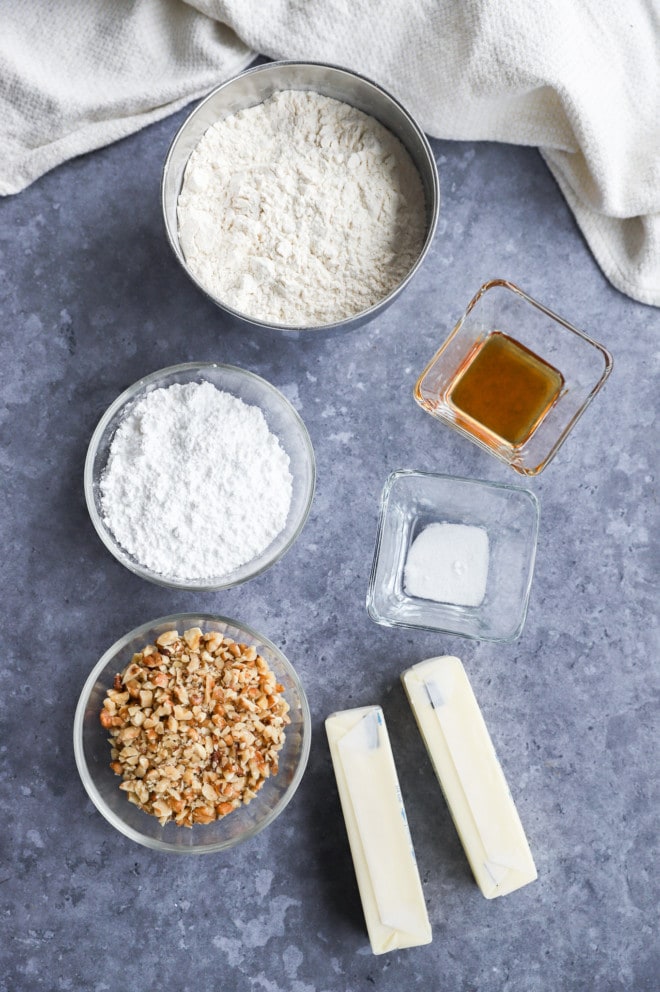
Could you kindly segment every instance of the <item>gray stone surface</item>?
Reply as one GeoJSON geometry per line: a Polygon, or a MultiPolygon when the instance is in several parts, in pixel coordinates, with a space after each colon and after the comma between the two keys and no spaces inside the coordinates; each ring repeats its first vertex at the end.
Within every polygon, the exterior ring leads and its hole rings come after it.
{"type": "Polygon", "coordinates": [[[439,231],[426,265],[398,303],[370,326],[345,336],[299,341],[244,330],[223,316],[190,285],[166,245],[159,210],[159,172],[181,114],[107,149],[71,162],[0,205],[1,317],[3,352],[2,460],[3,638],[0,695],[2,829],[0,991],[177,989],[282,992],[436,989],[488,992],[658,990],[660,969],[657,941],[657,635],[654,588],[657,562],[657,438],[654,433],[657,381],[653,378],[660,314],[619,294],[604,280],[536,150],[434,142],[444,193],[439,231]],[[506,276],[603,342],[615,354],[614,374],[552,464],[528,486],[541,498],[541,537],[527,623],[519,641],[494,645],[372,624],[364,605],[374,545],[380,491],[391,470],[406,467],[516,483],[521,477],[425,415],[411,400],[414,380],[479,285],[496,276],[506,276]],[[307,774],[289,809],[268,830],[232,853],[195,859],[164,856],[133,844],[108,825],[88,800],[75,769],[71,730],[77,696],[95,660],[122,634],[145,620],[185,608],[215,611],[250,622],[282,647],[298,670],[309,694],[315,733],[307,774]],[[143,374],[185,360],[219,360],[244,366],[268,378],[290,398],[308,425],[318,458],[318,488],[311,515],[299,542],[277,566],[240,588],[214,594],[183,594],[150,585],[127,572],[104,550],[87,517],[81,482],[86,446],[99,416],[118,393],[143,374]],[[494,903],[483,900],[472,879],[399,684],[403,667],[440,653],[457,653],[468,669],[538,862],[538,882],[494,903]],[[376,957],[370,953],[323,728],[330,710],[381,702],[388,722],[434,933],[432,946],[376,957]]]}

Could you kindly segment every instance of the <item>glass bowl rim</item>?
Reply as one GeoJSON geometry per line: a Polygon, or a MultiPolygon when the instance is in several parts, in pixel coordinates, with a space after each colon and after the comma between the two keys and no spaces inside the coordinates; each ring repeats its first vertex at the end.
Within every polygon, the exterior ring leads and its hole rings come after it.
{"type": "Polygon", "coordinates": [[[108,551],[125,567],[140,577],[160,586],[188,591],[217,591],[232,588],[258,576],[280,560],[288,552],[299,536],[308,518],[314,498],[316,482],[316,463],[314,450],[308,430],[299,413],[285,395],[275,386],[257,373],[231,364],[214,362],[186,362],[162,368],[140,378],[121,392],[104,412],[97,424],[88,444],[84,467],[83,479],[84,495],[89,516],[97,534],[108,551]],[[94,497],[94,464],[102,436],[108,426],[123,407],[135,400],[152,385],[169,376],[190,372],[202,373],[206,369],[216,369],[233,373],[255,382],[292,415],[292,420],[300,434],[309,469],[310,477],[300,517],[288,540],[275,557],[266,559],[259,567],[243,577],[227,582],[176,581],[154,572],[137,561],[133,561],[102,522],[94,497]]]}
{"type": "Polygon", "coordinates": [[[125,836],[141,845],[158,851],[179,854],[206,854],[227,850],[253,837],[271,824],[286,807],[296,793],[306,769],[311,749],[312,721],[309,703],[302,683],[293,665],[275,644],[246,623],[218,614],[195,612],[185,612],[163,616],[142,624],[121,637],[105,651],[86,678],[76,704],[73,726],[74,759],[84,789],[98,812],[116,829],[125,836]],[[86,760],[83,739],[84,715],[90,695],[101,673],[115,656],[132,640],[146,634],[155,627],[166,624],[180,625],[188,621],[198,620],[230,625],[244,632],[266,646],[274,653],[292,681],[300,698],[302,727],[302,746],[292,781],[268,815],[237,838],[203,845],[181,848],[166,842],[146,836],[127,824],[107,806],[97,787],[86,760]]]}
{"type": "MultiPolygon", "coordinates": [[[[485,281],[473,296],[458,321],[459,325],[488,291],[494,288],[504,288],[519,297],[526,303],[530,304],[550,318],[581,338],[594,347],[602,354],[605,362],[605,370],[602,381],[608,377],[613,366],[613,359],[611,354],[605,346],[539,301],[510,280],[502,278],[497,278],[485,281]]],[[[458,329],[457,325],[452,331],[436,355],[442,351],[450,338],[458,329]]]]}
{"type": "Polygon", "coordinates": [[[444,480],[452,483],[465,484],[471,486],[514,491],[530,498],[538,513],[540,509],[540,501],[534,492],[524,486],[506,482],[487,480],[464,476],[460,476],[444,472],[434,472],[425,470],[409,469],[396,469],[391,472],[385,482],[381,495],[381,509],[392,487],[399,478],[408,478],[417,477],[444,480]]]}

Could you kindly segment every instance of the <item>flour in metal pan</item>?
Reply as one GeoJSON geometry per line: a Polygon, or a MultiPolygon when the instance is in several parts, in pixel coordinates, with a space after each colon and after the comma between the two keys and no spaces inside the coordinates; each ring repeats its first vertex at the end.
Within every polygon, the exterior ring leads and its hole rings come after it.
{"type": "Polygon", "coordinates": [[[178,203],[179,239],[187,264],[197,279],[218,300],[253,319],[294,326],[316,326],[336,322],[366,310],[388,296],[407,275],[421,252],[425,235],[424,193],[418,171],[400,141],[375,119],[347,104],[312,92],[287,90],[276,93],[265,102],[220,120],[206,132],[189,159],[178,203]]]}

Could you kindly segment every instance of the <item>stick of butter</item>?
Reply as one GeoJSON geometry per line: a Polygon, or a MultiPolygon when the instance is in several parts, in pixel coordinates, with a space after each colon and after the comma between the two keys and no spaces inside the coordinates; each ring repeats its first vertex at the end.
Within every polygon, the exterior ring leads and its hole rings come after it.
{"type": "Polygon", "coordinates": [[[378,705],[334,713],[326,719],[325,726],[370,942],[374,954],[428,943],[433,939],[389,739],[382,710],[378,705]]]}
{"type": "Polygon", "coordinates": [[[484,896],[489,899],[512,892],[537,878],[537,872],[525,834],[482,715],[461,661],[457,657],[446,656],[429,659],[407,670],[400,676],[457,830],[476,880],[484,896]]]}

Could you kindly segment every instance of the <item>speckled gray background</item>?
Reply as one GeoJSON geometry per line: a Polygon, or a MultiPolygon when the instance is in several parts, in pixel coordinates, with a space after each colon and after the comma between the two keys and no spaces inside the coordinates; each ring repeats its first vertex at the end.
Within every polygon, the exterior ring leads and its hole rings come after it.
{"type": "Polygon", "coordinates": [[[181,114],[114,146],[71,162],[0,205],[1,329],[3,344],[2,465],[3,641],[0,670],[2,827],[0,991],[182,989],[269,992],[349,992],[383,990],[654,992],[659,989],[657,831],[657,633],[654,590],[657,561],[657,438],[654,434],[660,313],[621,296],[603,278],[535,149],[434,142],[443,192],[442,218],[430,258],[400,301],[368,327],[349,335],[302,342],[253,333],[231,323],[189,284],[166,245],[159,209],[159,173],[181,114]],[[364,611],[381,487],[393,468],[414,468],[516,483],[516,474],[424,414],[412,401],[413,382],[480,283],[506,276],[603,342],[615,354],[614,374],[547,471],[527,484],[541,499],[541,535],[527,624],[518,642],[501,646],[374,625],[364,611]],[[195,859],[160,855],[133,844],[108,826],[87,798],[75,769],[71,733],[75,704],[86,675],[106,648],[138,623],[180,609],[216,611],[248,621],[283,648],[305,681],[316,731],[307,773],[294,800],[276,824],[235,852],[195,859]],[[309,428],[318,458],[318,490],[309,520],[298,543],[277,566],[241,588],[215,594],[181,594],[148,584],[127,572],[104,550],[87,517],[81,483],[86,446],[98,418],[117,394],[143,374],[185,360],[219,360],[244,366],[268,378],[291,399],[309,428]],[[398,681],[402,668],[439,653],[457,653],[467,666],[537,860],[539,881],[513,895],[487,903],[474,885],[398,681]],[[376,958],[370,954],[322,724],[330,710],[374,702],[384,705],[434,932],[433,945],[376,958]]]}

